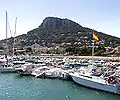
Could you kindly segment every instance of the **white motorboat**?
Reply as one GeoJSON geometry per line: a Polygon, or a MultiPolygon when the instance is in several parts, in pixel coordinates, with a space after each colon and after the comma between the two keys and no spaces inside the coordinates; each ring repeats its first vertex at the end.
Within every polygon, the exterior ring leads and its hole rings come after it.
{"type": "Polygon", "coordinates": [[[36,77],[40,77],[44,74],[45,76],[45,71],[49,70],[49,67],[45,66],[41,66],[43,67],[36,68],[36,69],[32,71],[31,75],[36,77]]]}
{"type": "MultiPolygon", "coordinates": [[[[101,71],[97,72],[98,71],[94,70],[95,72],[92,73],[93,70],[91,70],[95,67],[93,65],[94,49],[94,39],[92,45],[93,45],[92,52],[92,66],[88,66],[88,68],[80,71],[72,72],[74,73],[69,73],[71,76],[74,82],[75,82],[80,85],[91,88],[95,89],[109,92],[113,93],[118,94],[120,95],[120,79],[119,75],[118,75],[115,73],[106,77],[104,74],[106,73],[104,72],[103,71],[102,76],[99,72],[101,71]],[[98,72],[100,76],[96,75],[98,76],[94,75],[94,73],[97,74],[98,72]]],[[[94,38],[94,29],[93,31],[93,40],[94,38]]],[[[110,71],[108,69],[107,68],[106,72],[110,71]]],[[[97,38],[99,41],[98,37],[97,38]]]]}
{"type": "Polygon", "coordinates": [[[80,85],[90,88],[97,89],[97,90],[101,90],[117,94],[120,94],[120,81],[119,77],[114,77],[116,76],[112,75],[108,77],[103,77],[101,74],[101,77],[95,76],[90,72],[80,71],[82,72],[78,72],[70,73],[70,74],[74,82],[75,82],[80,85]]]}
{"type": "Polygon", "coordinates": [[[15,71],[19,73],[21,75],[31,75],[33,67],[34,68],[36,67],[31,63],[26,63],[17,68],[15,68],[15,71]]]}
{"type": "Polygon", "coordinates": [[[50,78],[57,78],[59,76],[59,72],[61,68],[54,68],[50,69],[46,71],[45,72],[45,77],[50,78]]]}

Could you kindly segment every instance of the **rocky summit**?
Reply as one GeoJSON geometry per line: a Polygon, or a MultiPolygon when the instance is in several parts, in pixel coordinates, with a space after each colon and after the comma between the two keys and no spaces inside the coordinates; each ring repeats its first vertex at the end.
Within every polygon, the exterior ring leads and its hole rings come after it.
{"type": "MultiPolygon", "coordinates": [[[[24,46],[29,46],[35,43],[40,44],[41,46],[45,45],[46,46],[52,46],[54,44],[59,44],[66,45],[66,44],[82,46],[84,45],[89,46],[91,45],[91,37],[93,30],[89,28],[84,27],[73,21],[66,18],[64,19],[59,18],[55,17],[46,17],[38,28],[33,29],[31,30],[26,34],[20,35],[16,37],[17,45],[24,46]]],[[[99,32],[95,30],[93,31],[96,33],[100,40],[102,44],[104,44],[106,46],[110,46],[114,45],[116,46],[120,45],[120,38],[105,34],[106,33],[99,32]]],[[[8,41],[9,44],[11,44],[13,40],[13,38],[9,38],[8,41]]],[[[0,43],[1,44],[5,43],[5,40],[1,40],[0,43]]]]}

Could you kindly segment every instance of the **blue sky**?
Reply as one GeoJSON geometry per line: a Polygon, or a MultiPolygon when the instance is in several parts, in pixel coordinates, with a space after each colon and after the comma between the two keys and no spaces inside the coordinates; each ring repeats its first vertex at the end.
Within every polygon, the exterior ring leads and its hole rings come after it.
{"type": "MultiPolygon", "coordinates": [[[[5,37],[5,9],[8,13],[8,19],[12,33],[14,32],[14,28],[15,18],[18,17],[17,24],[17,31],[16,35],[25,34],[29,31],[39,26],[45,17],[52,16],[54,17],[67,18],[72,20],[75,21],[81,25],[85,27],[88,27],[104,33],[119,37],[120,37],[120,0],[0,0],[0,39],[4,39],[5,37]]],[[[8,28],[8,36],[10,37],[11,35],[8,28]]]]}

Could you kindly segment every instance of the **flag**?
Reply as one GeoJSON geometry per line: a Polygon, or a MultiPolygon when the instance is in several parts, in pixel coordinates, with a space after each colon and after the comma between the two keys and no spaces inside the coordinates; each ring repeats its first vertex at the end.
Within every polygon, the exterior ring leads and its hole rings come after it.
{"type": "Polygon", "coordinates": [[[99,40],[98,36],[94,33],[93,34],[93,40],[97,41],[98,43],[99,40]]]}

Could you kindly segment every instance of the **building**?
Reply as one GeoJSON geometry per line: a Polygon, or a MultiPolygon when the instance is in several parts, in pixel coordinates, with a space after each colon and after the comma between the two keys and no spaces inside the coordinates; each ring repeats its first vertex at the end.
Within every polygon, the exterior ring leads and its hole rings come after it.
{"type": "Polygon", "coordinates": [[[40,50],[40,45],[36,43],[31,46],[31,47],[34,52],[36,52],[40,50]]]}

